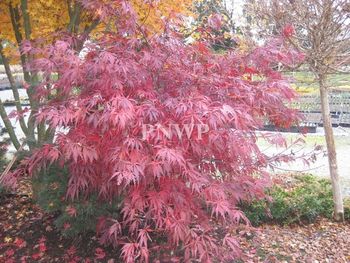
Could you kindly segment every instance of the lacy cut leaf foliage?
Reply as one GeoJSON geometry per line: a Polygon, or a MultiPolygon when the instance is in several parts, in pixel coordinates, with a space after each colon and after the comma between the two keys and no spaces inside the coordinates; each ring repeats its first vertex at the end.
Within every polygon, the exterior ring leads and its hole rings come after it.
{"type": "MultiPolygon", "coordinates": [[[[272,160],[267,158],[258,148],[255,130],[263,125],[266,119],[278,126],[288,126],[297,120],[297,113],[285,104],[296,96],[281,75],[273,69],[278,63],[293,64],[297,55],[284,47],[281,40],[273,40],[267,46],[258,48],[247,56],[232,52],[215,55],[204,41],[189,45],[169,27],[161,34],[150,37],[144,34],[142,27],[137,27],[129,4],[119,11],[118,32],[105,34],[100,41],[86,45],[87,53],[84,58],[75,53],[68,41],[58,41],[43,49],[37,49],[28,44],[24,51],[37,55],[37,59],[30,69],[42,72],[44,81],[37,89],[37,94],[43,98],[55,94],[55,99],[40,109],[36,116],[38,121],[45,120],[47,124],[59,131],[53,144],[44,145],[23,162],[23,167],[12,176],[17,176],[24,171],[34,175],[41,169],[54,164],[68,169],[69,177],[64,197],[67,202],[74,202],[92,197],[103,203],[121,200],[119,215],[98,217],[97,229],[103,243],[121,246],[121,255],[124,262],[147,261],[159,248],[166,248],[181,255],[185,261],[220,262],[231,260],[239,255],[239,247],[232,230],[220,236],[216,227],[233,227],[248,220],[237,206],[240,202],[264,197],[264,187],[269,183],[266,168],[272,160]],[[145,125],[160,125],[164,127],[177,127],[173,125],[207,125],[208,130],[202,134],[195,128],[189,136],[166,136],[158,130],[150,130],[147,137],[143,136],[145,125]]],[[[70,206],[66,212],[74,218],[79,211],[70,206]]]]}

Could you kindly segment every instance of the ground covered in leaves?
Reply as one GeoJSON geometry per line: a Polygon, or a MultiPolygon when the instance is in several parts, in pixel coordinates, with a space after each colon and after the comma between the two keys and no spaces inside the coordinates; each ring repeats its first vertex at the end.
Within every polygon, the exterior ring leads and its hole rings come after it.
{"type": "Polygon", "coordinates": [[[286,226],[266,225],[259,228],[254,232],[245,233],[245,238],[241,240],[241,244],[249,254],[243,258],[243,262],[307,262],[311,263],[324,262],[333,262],[335,263],[350,262],[350,227],[349,223],[334,223],[327,219],[320,219],[317,223],[305,225],[286,226]]]}
{"type": "Polygon", "coordinates": [[[99,244],[97,238],[92,235],[84,238],[80,237],[73,239],[63,237],[53,224],[55,215],[50,215],[46,214],[36,205],[33,202],[31,194],[28,187],[24,186],[15,193],[7,194],[0,197],[0,263],[10,263],[43,262],[47,263],[52,262],[67,262],[71,263],[80,262],[106,262],[110,263],[119,262],[116,258],[115,253],[111,248],[102,248],[99,244]]]}
{"type": "MultiPolygon", "coordinates": [[[[102,248],[99,244],[97,238],[92,235],[88,237],[71,239],[63,238],[53,224],[54,216],[43,213],[33,202],[30,192],[22,188],[17,192],[0,197],[0,262],[8,263],[27,262],[112,262],[121,262],[111,248],[102,248]]],[[[340,224],[331,222],[325,219],[319,219],[317,223],[306,225],[285,226],[267,225],[251,230],[244,229],[240,233],[240,242],[245,254],[242,259],[236,262],[346,262],[350,262],[350,230],[349,223],[340,224]]]]}

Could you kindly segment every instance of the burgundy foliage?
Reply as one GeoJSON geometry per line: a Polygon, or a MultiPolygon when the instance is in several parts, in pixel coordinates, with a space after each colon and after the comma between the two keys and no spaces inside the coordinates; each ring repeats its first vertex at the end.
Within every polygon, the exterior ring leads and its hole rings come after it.
{"type": "MultiPolygon", "coordinates": [[[[262,126],[266,119],[278,126],[288,126],[297,120],[297,113],[284,105],[296,95],[280,74],[273,69],[279,63],[292,64],[296,54],[285,48],[281,40],[273,40],[267,46],[258,48],[249,54],[242,55],[233,51],[225,54],[214,54],[204,42],[189,45],[168,27],[162,34],[150,37],[142,26],[137,25],[134,12],[124,0],[119,11],[117,24],[118,33],[106,33],[100,40],[87,45],[88,52],[84,58],[72,50],[70,41],[58,41],[44,49],[36,49],[27,44],[25,51],[43,54],[30,69],[43,72],[45,81],[38,88],[38,95],[44,97],[55,94],[56,98],[40,108],[36,116],[38,121],[44,121],[58,132],[53,144],[44,145],[23,162],[23,170],[33,175],[41,168],[53,163],[69,166],[70,177],[66,195],[66,200],[76,200],[97,193],[102,203],[122,197],[121,214],[118,218],[101,218],[98,227],[102,242],[120,246],[124,262],[147,261],[157,245],[181,252],[186,261],[196,260],[210,262],[215,259],[221,262],[227,261],[240,254],[233,230],[223,234],[218,233],[217,225],[227,230],[247,220],[238,207],[240,201],[264,196],[264,188],[269,182],[266,169],[270,161],[258,148],[255,130],[262,126]],[[183,127],[187,125],[197,125],[188,135],[170,137],[156,129],[149,129],[150,125],[160,125],[164,127],[183,127]],[[50,80],[49,76],[54,73],[59,76],[58,80],[50,80]],[[204,130],[196,129],[199,124],[209,128],[204,130]],[[157,237],[165,237],[162,242],[157,242],[157,237]],[[148,136],[142,136],[147,126],[148,136]]],[[[102,19],[110,17],[110,8],[101,9],[102,19]]],[[[86,8],[93,8],[99,1],[84,1],[86,8]]],[[[76,210],[69,208],[69,213],[76,217],[76,210]]],[[[102,252],[96,251],[98,255],[102,257],[102,252]]]]}

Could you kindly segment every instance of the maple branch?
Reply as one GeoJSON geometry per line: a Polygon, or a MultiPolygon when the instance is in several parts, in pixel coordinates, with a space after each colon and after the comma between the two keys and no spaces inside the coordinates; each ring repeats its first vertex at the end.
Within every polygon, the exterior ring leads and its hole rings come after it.
{"type": "MultiPolygon", "coordinates": [[[[33,116],[34,112],[38,105],[34,98],[33,82],[38,76],[31,76],[29,71],[26,70],[26,65],[29,59],[28,57],[21,52],[21,46],[23,38],[21,31],[20,16],[18,7],[13,7],[10,2],[9,7],[12,27],[15,33],[16,40],[18,45],[20,49],[20,55],[21,63],[24,79],[26,82],[31,84],[31,87],[27,91],[27,93],[31,108],[31,111],[27,125],[26,134],[25,132],[27,138],[30,143],[27,144],[31,147],[35,142],[35,120],[33,116]]],[[[21,10],[23,14],[24,23],[25,27],[24,29],[27,41],[28,39],[29,41],[31,32],[29,15],[27,11],[28,6],[26,0],[21,0],[21,10]]]]}
{"type": "Polygon", "coordinates": [[[25,36],[27,40],[30,40],[31,36],[31,27],[29,14],[28,9],[28,4],[27,0],[21,0],[21,9],[23,17],[24,22],[24,26],[25,36]]]}
{"type": "Polygon", "coordinates": [[[21,43],[23,38],[19,29],[20,28],[19,17],[19,12],[17,7],[13,8],[11,3],[9,3],[9,8],[11,20],[12,25],[15,35],[16,40],[19,45],[21,43]]]}
{"type": "MultiPolygon", "coordinates": [[[[5,169],[0,176],[0,184],[4,183],[3,182],[3,180],[8,173],[11,169],[13,165],[16,161],[18,157],[18,154],[16,154],[8,164],[5,169]]],[[[18,152],[22,151],[24,146],[25,146],[25,142],[23,142],[17,150],[17,152],[18,152]]]]}
{"type": "Polygon", "coordinates": [[[26,137],[28,144],[28,145],[31,151],[36,146],[36,142],[37,142],[35,138],[35,119],[34,115],[36,111],[35,112],[32,108],[30,115],[29,114],[28,125],[28,133],[26,137]]]}
{"type": "Polygon", "coordinates": [[[3,103],[1,99],[0,100],[0,115],[4,123],[6,129],[10,137],[10,139],[17,151],[20,147],[20,143],[16,135],[13,127],[6,111],[3,103]]]}
{"type": "Polygon", "coordinates": [[[74,9],[72,11],[71,9],[71,14],[69,23],[68,28],[68,32],[73,33],[75,32],[76,34],[76,28],[78,25],[80,20],[81,6],[79,3],[75,3],[74,5],[74,9]]]}
{"type": "Polygon", "coordinates": [[[23,117],[22,114],[23,111],[20,100],[18,89],[17,87],[9,65],[9,62],[3,51],[3,46],[0,38],[0,55],[2,59],[6,74],[10,84],[15,101],[15,104],[17,112],[19,116],[19,121],[21,128],[25,135],[28,133],[28,130],[23,117]]]}
{"type": "Polygon", "coordinates": [[[45,122],[40,122],[42,123],[39,123],[37,127],[38,145],[40,145],[44,142],[45,138],[46,132],[45,122]]]}
{"type": "MultiPolygon", "coordinates": [[[[13,7],[10,2],[9,7],[10,14],[12,27],[15,34],[15,36],[18,46],[20,47],[21,44],[23,39],[20,28],[21,27],[19,21],[20,18],[19,13],[18,7],[13,7]]],[[[20,53],[20,57],[22,68],[24,79],[25,81],[30,82],[30,77],[29,73],[25,68],[26,61],[27,59],[25,55],[21,52],[20,53]]]]}
{"type": "Polygon", "coordinates": [[[77,11],[78,9],[74,25],[74,30],[72,31],[76,34],[78,33],[79,29],[80,22],[81,18],[81,7],[78,3],[77,11]]]}
{"type": "Polygon", "coordinates": [[[44,141],[50,143],[54,142],[53,141],[56,130],[55,128],[51,128],[49,126],[46,130],[45,136],[44,137],[44,141]]]}
{"type": "MultiPolygon", "coordinates": [[[[35,133],[35,128],[36,126],[35,122],[35,118],[34,116],[37,111],[39,105],[38,101],[34,98],[35,92],[34,88],[38,81],[38,75],[35,73],[31,72],[31,75],[29,79],[30,85],[30,86],[27,91],[28,96],[30,101],[31,111],[28,122],[28,132],[27,136],[28,144],[29,148],[32,149],[34,148],[36,144],[35,133]]],[[[21,8],[23,16],[24,24],[24,28],[26,40],[30,40],[31,36],[31,27],[29,14],[28,9],[28,4],[27,0],[21,0],[21,8]]],[[[27,62],[33,59],[28,56],[27,61],[27,62]]],[[[22,65],[23,67],[24,69],[24,65],[22,65]]]]}
{"type": "MultiPolygon", "coordinates": [[[[11,2],[9,5],[12,27],[15,33],[16,40],[19,47],[21,50],[21,44],[23,40],[23,37],[21,33],[19,18],[20,20],[19,11],[17,7],[12,7],[11,2]]],[[[23,54],[20,49],[20,56],[24,80],[29,83],[32,83],[33,80],[31,76],[29,71],[27,71],[25,66],[29,59],[26,55],[23,54]]],[[[25,23],[25,29],[26,39],[29,40],[31,31],[29,17],[27,11],[26,13],[26,17],[23,15],[23,16],[25,23]],[[25,21],[28,20],[27,22],[25,21]]],[[[34,100],[32,95],[33,92],[30,88],[27,92],[31,107],[35,104],[35,100],[34,100]]],[[[26,6],[27,1],[23,0],[21,1],[24,2],[21,7],[22,13],[26,10],[27,10],[27,4],[26,6]]]]}
{"type": "Polygon", "coordinates": [[[67,0],[66,2],[67,4],[69,17],[72,18],[73,12],[71,5],[71,0],[67,0]]]}
{"type": "Polygon", "coordinates": [[[98,19],[94,19],[96,20],[93,20],[91,24],[85,28],[84,33],[87,35],[89,35],[97,26],[100,22],[100,20],[98,19]]]}
{"type": "Polygon", "coordinates": [[[74,49],[78,52],[80,52],[83,47],[85,41],[88,37],[91,32],[96,28],[100,21],[99,19],[94,19],[90,25],[85,27],[83,34],[83,36],[78,43],[77,43],[75,48],[74,49]]]}

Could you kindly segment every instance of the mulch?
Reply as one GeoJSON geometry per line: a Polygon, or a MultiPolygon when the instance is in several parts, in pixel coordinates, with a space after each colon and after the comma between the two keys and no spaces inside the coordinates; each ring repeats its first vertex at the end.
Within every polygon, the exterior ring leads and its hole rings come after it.
{"type": "MultiPolygon", "coordinates": [[[[10,194],[0,197],[0,263],[53,262],[105,262],[109,263],[122,262],[118,256],[116,251],[111,248],[102,247],[94,235],[79,237],[73,239],[62,236],[54,225],[55,216],[44,213],[33,201],[28,187],[24,186],[15,193],[10,194]]],[[[305,225],[284,226],[274,225],[266,225],[253,229],[243,228],[239,238],[244,254],[241,260],[236,262],[304,262],[308,263],[327,262],[341,263],[350,261],[350,223],[335,223],[327,219],[319,219],[316,223],[305,225]]]]}

